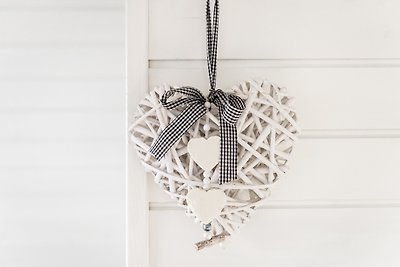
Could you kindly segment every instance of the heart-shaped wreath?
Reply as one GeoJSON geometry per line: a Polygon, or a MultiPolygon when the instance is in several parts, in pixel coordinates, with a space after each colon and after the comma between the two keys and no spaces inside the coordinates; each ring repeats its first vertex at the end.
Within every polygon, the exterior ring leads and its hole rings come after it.
{"type": "MultiPolygon", "coordinates": [[[[187,209],[186,215],[202,220],[204,230],[210,234],[207,239],[196,244],[198,249],[222,241],[248,221],[250,216],[264,201],[269,194],[271,185],[286,173],[288,161],[299,132],[296,122],[296,113],[292,106],[293,98],[288,96],[286,90],[273,84],[266,80],[249,80],[231,88],[229,92],[223,92],[215,89],[216,65],[216,47],[218,32],[218,0],[214,4],[214,23],[211,23],[209,0],[207,2],[208,62],[211,89],[208,97],[202,96],[199,90],[190,87],[174,88],[167,86],[157,87],[148,93],[138,106],[138,112],[130,129],[130,137],[146,170],[153,174],[155,182],[179,204],[187,209]],[[207,161],[207,155],[193,155],[188,146],[191,140],[202,138],[210,140],[215,137],[221,137],[219,165],[207,161]],[[213,207],[208,198],[213,199],[217,207],[213,207]],[[180,93],[188,97],[183,99],[175,93],[180,93]],[[218,190],[224,193],[212,192],[218,190]],[[203,194],[199,190],[208,192],[203,194]]],[[[205,153],[212,151],[204,147],[205,153]]],[[[215,158],[215,154],[210,154],[210,158],[215,158]]]]}

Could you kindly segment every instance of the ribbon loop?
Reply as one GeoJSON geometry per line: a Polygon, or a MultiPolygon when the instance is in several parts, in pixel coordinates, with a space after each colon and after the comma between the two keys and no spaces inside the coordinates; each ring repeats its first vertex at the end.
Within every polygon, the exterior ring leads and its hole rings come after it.
{"type": "Polygon", "coordinates": [[[221,116],[227,123],[235,125],[245,108],[245,102],[240,97],[230,94],[224,92],[220,89],[214,90],[216,91],[211,91],[209,97],[209,101],[213,103],[218,107],[222,107],[221,112],[221,116]]]}
{"type": "Polygon", "coordinates": [[[191,87],[185,87],[175,88],[171,87],[170,90],[166,91],[161,98],[161,103],[164,107],[168,109],[172,109],[177,107],[180,106],[184,106],[196,103],[196,102],[200,103],[204,103],[206,100],[202,94],[198,89],[191,87]],[[179,93],[183,95],[189,97],[181,98],[177,99],[170,102],[167,100],[177,94],[175,93],[179,93]]]}

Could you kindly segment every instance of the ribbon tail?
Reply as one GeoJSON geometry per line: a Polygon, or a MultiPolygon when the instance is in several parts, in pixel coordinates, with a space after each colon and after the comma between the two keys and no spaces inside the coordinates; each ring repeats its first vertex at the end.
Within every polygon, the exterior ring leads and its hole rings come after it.
{"type": "Polygon", "coordinates": [[[168,125],[161,133],[154,144],[151,147],[149,152],[158,160],[162,159],[170,148],[182,137],[193,124],[205,114],[207,109],[205,107],[203,103],[198,103],[187,106],[172,122],[171,121],[168,125]]]}
{"type": "Polygon", "coordinates": [[[220,170],[219,183],[220,185],[231,181],[237,179],[237,131],[236,124],[231,124],[222,118],[223,107],[219,107],[219,117],[220,124],[219,128],[220,134],[220,170]]]}

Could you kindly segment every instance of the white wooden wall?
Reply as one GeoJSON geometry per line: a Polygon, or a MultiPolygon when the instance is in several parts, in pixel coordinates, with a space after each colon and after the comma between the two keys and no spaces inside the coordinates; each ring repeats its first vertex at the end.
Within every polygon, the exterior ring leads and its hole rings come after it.
{"type": "Polygon", "coordinates": [[[7,267],[76,267],[124,266],[125,248],[124,171],[125,130],[124,9],[124,1],[118,0],[0,0],[0,267],[7,267]]]}
{"type": "MultiPolygon", "coordinates": [[[[144,178],[148,180],[148,196],[136,188],[131,189],[132,199],[137,201],[136,209],[127,209],[132,218],[136,214],[140,221],[131,221],[131,232],[135,232],[149,244],[149,250],[135,244],[135,237],[130,236],[131,245],[128,249],[133,262],[141,262],[145,267],[147,254],[151,267],[216,266],[340,266],[400,266],[400,192],[400,107],[400,2],[395,0],[247,0],[221,0],[221,9],[218,83],[221,88],[226,88],[244,79],[255,77],[265,77],[287,87],[297,99],[296,103],[303,132],[294,154],[289,175],[277,184],[269,203],[256,214],[248,225],[223,249],[217,246],[197,253],[192,244],[202,238],[202,230],[154,185],[151,177],[146,177],[136,168],[137,158],[130,156],[130,162],[136,167],[131,169],[130,184],[138,183],[139,188],[144,178]],[[140,205],[149,209],[148,215],[140,205]]],[[[132,66],[127,75],[133,77],[131,85],[146,85],[148,79],[149,88],[158,84],[191,85],[206,89],[204,10],[205,0],[158,0],[128,1],[128,50],[133,56],[128,59],[132,66]]],[[[131,86],[129,90],[131,103],[129,113],[143,94],[143,88],[131,86]]]]}

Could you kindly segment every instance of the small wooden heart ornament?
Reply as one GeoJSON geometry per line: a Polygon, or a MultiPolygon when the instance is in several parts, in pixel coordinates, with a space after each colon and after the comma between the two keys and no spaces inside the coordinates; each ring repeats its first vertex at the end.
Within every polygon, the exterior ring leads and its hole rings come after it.
{"type": "Polygon", "coordinates": [[[203,138],[193,138],[189,141],[187,146],[188,152],[191,158],[204,170],[209,172],[217,165],[219,161],[219,157],[220,137],[218,136],[214,136],[207,139],[203,138]]]}
{"type": "Polygon", "coordinates": [[[213,189],[206,191],[198,188],[194,188],[188,192],[187,197],[187,203],[189,207],[195,215],[201,222],[206,224],[209,223],[220,215],[221,211],[224,207],[226,203],[226,196],[223,190],[213,189]]]}

